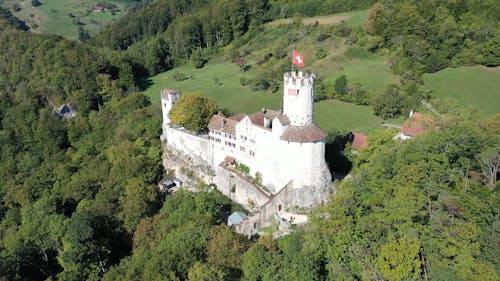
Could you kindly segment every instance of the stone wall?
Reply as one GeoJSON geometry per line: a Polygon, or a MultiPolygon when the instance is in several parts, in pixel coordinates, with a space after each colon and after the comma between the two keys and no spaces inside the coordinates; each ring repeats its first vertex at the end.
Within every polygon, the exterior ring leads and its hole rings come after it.
{"type": "Polygon", "coordinates": [[[179,127],[167,126],[163,126],[163,134],[162,139],[166,140],[166,147],[170,149],[174,149],[183,153],[194,159],[194,160],[199,162],[201,161],[205,162],[209,164],[212,163],[211,155],[212,155],[209,141],[206,135],[198,135],[194,134],[187,130],[179,127]]]}
{"type": "Polygon", "coordinates": [[[217,189],[230,198],[250,210],[256,210],[268,202],[271,196],[259,187],[254,184],[242,174],[221,165],[217,167],[216,174],[216,181],[217,189]]]}

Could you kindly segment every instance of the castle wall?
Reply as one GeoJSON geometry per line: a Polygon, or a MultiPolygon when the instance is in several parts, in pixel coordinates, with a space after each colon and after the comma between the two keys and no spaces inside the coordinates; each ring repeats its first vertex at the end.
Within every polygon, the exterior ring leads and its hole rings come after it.
{"type": "Polygon", "coordinates": [[[206,137],[199,136],[191,133],[188,130],[164,125],[163,128],[164,137],[167,141],[166,144],[168,148],[174,149],[181,152],[198,161],[203,161],[210,164],[212,163],[212,153],[209,141],[206,137]]]}
{"type": "Polygon", "coordinates": [[[162,111],[163,123],[165,125],[167,125],[171,123],[171,121],[169,117],[169,113],[175,103],[180,97],[180,93],[177,91],[169,89],[164,89],[166,90],[162,90],[160,94],[161,96],[162,111]]]}
{"type": "Polygon", "coordinates": [[[281,145],[287,149],[286,155],[293,157],[295,159],[284,163],[289,163],[285,172],[289,179],[293,179],[295,188],[298,188],[312,186],[323,186],[328,183],[331,179],[329,171],[324,158],[325,148],[325,142],[307,143],[298,143],[290,142],[285,145],[281,145]]]}
{"type": "Polygon", "coordinates": [[[250,209],[254,208],[258,208],[267,203],[270,199],[270,195],[266,193],[257,186],[240,174],[219,165],[216,170],[216,181],[217,189],[234,201],[237,202],[250,209]]]}

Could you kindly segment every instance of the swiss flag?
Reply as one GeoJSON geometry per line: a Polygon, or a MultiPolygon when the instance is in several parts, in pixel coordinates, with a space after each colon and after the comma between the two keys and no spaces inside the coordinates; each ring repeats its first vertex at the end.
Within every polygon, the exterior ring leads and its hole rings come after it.
{"type": "Polygon", "coordinates": [[[304,58],[300,53],[295,50],[293,50],[293,63],[300,67],[303,67],[304,65],[304,58]]]}

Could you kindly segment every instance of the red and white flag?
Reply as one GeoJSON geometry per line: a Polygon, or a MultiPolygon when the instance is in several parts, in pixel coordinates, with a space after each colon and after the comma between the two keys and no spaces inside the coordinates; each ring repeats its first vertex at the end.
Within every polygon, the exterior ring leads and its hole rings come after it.
{"type": "Polygon", "coordinates": [[[300,53],[295,50],[293,50],[293,63],[300,67],[303,67],[304,65],[304,58],[300,53]]]}

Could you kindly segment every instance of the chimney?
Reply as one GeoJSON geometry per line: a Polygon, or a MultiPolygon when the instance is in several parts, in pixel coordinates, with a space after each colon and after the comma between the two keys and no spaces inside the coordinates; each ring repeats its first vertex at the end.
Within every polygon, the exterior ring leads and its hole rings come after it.
{"type": "Polygon", "coordinates": [[[225,126],[226,122],[225,118],[222,118],[221,121],[221,128],[223,128],[225,126]]]}

